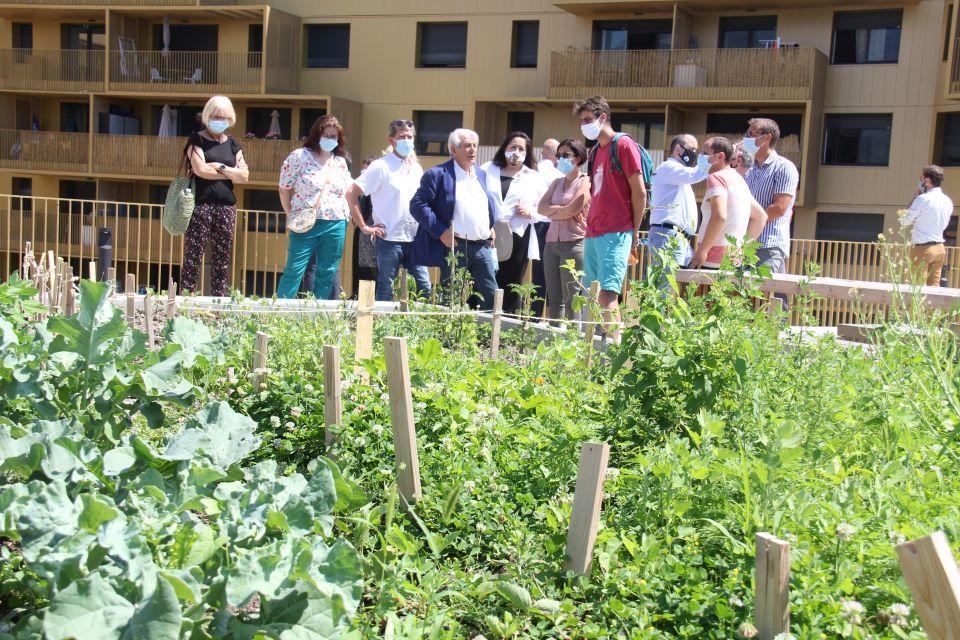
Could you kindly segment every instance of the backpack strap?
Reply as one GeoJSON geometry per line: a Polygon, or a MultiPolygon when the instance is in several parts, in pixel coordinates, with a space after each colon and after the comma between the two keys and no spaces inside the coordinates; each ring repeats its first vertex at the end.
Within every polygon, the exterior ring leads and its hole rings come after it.
{"type": "Polygon", "coordinates": [[[613,170],[623,174],[621,163],[617,150],[617,142],[623,137],[630,137],[623,133],[616,133],[613,137],[611,143],[611,150],[610,154],[611,160],[611,166],[613,170]]]}

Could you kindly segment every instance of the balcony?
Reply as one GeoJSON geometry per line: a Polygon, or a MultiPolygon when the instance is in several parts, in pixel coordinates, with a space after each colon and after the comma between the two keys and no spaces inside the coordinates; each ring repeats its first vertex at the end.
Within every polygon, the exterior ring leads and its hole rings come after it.
{"type": "Polygon", "coordinates": [[[77,92],[89,92],[102,91],[104,87],[104,51],[69,50],[9,49],[0,49],[0,88],[5,89],[77,92]]]}
{"type": "Polygon", "coordinates": [[[111,51],[109,90],[119,92],[148,92],[208,94],[212,93],[253,94],[261,93],[261,77],[262,55],[258,53],[239,52],[127,51],[111,51]]]}
{"type": "Polygon", "coordinates": [[[89,0],[0,0],[0,4],[5,5],[32,5],[45,6],[56,5],[65,6],[84,5],[89,6],[93,5],[116,6],[195,6],[198,4],[197,0],[96,0],[94,3],[89,0]]]}
{"type": "Polygon", "coordinates": [[[780,48],[776,49],[712,49],[601,51],[597,50],[552,52],[549,97],[553,99],[571,99],[600,94],[611,100],[691,101],[713,100],[734,101],[776,100],[781,101],[800,101],[813,99],[826,59],[822,53],[812,48],[780,48]]]}
{"type": "Polygon", "coordinates": [[[73,172],[86,172],[88,167],[88,135],[84,133],[0,129],[0,167],[8,169],[23,170],[39,170],[73,172]]]}
{"type": "MultiPolygon", "coordinates": [[[[108,175],[154,177],[167,179],[172,177],[177,169],[180,155],[188,139],[181,137],[170,137],[94,134],[93,139],[93,173],[108,175]]],[[[283,140],[240,140],[245,159],[250,169],[250,180],[254,182],[276,183],[279,177],[279,169],[287,155],[299,144],[295,141],[283,140]]]]}

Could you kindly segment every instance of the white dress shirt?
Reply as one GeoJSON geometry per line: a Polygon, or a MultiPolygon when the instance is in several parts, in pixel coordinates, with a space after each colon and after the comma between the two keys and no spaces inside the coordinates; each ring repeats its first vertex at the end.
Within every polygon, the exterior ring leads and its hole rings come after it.
{"type": "Polygon", "coordinates": [[[453,220],[453,236],[469,240],[489,240],[490,234],[489,209],[487,195],[473,166],[469,167],[469,173],[461,168],[455,159],[454,164],[456,181],[455,188],[455,204],[453,220]]]}
{"type": "Polygon", "coordinates": [[[409,203],[419,186],[424,171],[418,162],[408,163],[392,152],[370,163],[367,169],[354,181],[364,194],[371,197],[373,219],[376,224],[382,224],[386,229],[386,240],[397,242],[412,242],[419,226],[410,214],[409,203]]]}
{"type": "Polygon", "coordinates": [[[548,159],[543,159],[538,162],[538,171],[543,178],[546,187],[549,187],[556,179],[565,176],[556,167],[554,162],[548,159]]]}
{"type": "MultiPolygon", "coordinates": [[[[546,191],[542,176],[536,171],[524,165],[514,176],[510,184],[506,197],[502,197],[501,178],[501,168],[489,161],[480,167],[486,174],[487,190],[491,195],[496,206],[496,222],[508,224],[511,232],[523,236],[528,226],[534,222],[549,221],[546,217],[540,216],[537,211],[540,200],[546,191]],[[523,203],[532,217],[526,218],[516,214],[516,205],[523,203]]],[[[530,234],[527,258],[531,260],[540,260],[539,246],[535,232],[530,234]]],[[[500,255],[504,261],[510,255],[500,255]]]]}
{"type": "Polygon", "coordinates": [[[948,224],[953,211],[953,203],[940,187],[934,187],[925,193],[918,195],[910,206],[901,223],[905,226],[913,224],[912,241],[914,245],[944,241],[943,233],[948,224]]]}
{"type": "Polygon", "coordinates": [[[693,235],[697,227],[697,211],[696,200],[691,185],[699,182],[707,178],[708,172],[696,167],[687,167],[677,159],[671,156],[657,168],[651,183],[651,210],[650,225],[672,224],[682,229],[689,235],[693,235]]]}

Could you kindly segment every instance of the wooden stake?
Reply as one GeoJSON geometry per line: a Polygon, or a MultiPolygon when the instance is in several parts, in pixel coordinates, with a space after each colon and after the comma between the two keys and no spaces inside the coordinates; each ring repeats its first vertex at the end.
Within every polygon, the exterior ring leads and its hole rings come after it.
{"type": "Polygon", "coordinates": [[[254,393],[259,392],[262,385],[267,382],[267,374],[265,370],[267,367],[268,343],[268,335],[263,332],[259,331],[256,333],[253,362],[254,378],[254,393]]]}
{"type": "Polygon", "coordinates": [[[340,352],[339,346],[324,345],[324,405],[325,427],[325,443],[328,448],[337,440],[337,431],[342,423],[342,406],[341,383],[340,352]]]}
{"type": "Polygon", "coordinates": [[[405,267],[399,270],[400,283],[399,281],[399,296],[400,310],[404,312],[409,311],[408,273],[405,267]]]}
{"type": "Polygon", "coordinates": [[[75,293],[73,285],[73,266],[66,266],[64,274],[63,285],[64,289],[64,314],[70,316],[74,314],[76,310],[75,297],[75,293]]]}
{"type": "Polygon", "coordinates": [[[97,282],[97,263],[94,259],[88,262],[88,278],[90,281],[97,282]]]}
{"type": "Polygon", "coordinates": [[[410,380],[407,343],[405,338],[389,337],[385,339],[385,354],[397,470],[398,487],[401,494],[410,504],[421,498],[421,486],[410,380]]]}
{"type": "Polygon", "coordinates": [[[491,358],[498,358],[499,354],[501,326],[503,313],[503,305],[504,289],[497,289],[494,295],[493,304],[492,325],[490,351],[491,358]]]}
{"type": "Polygon", "coordinates": [[[756,547],[755,564],[755,583],[756,587],[755,624],[758,631],[758,640],[771,640],[779,634],[789,632],[790,624],[789,596],[790,546],[787,542],[780,540],[768,533],[757,533],[755,540],[756,547]]]}
{"type": "Polygon", "coordinates": [[[566,549],[567,560],[564,564],[564,569],[586,576],[591,572],[594,546],[598,530],[604,483],[609,455],[609,445],[605,443],[594,443],[586,442],[581,444],[581,451],[566,549]]]}
{"type": "Polygon", "coordinates": [[[784,310],[784,301],[780,298],[771,295],[768,301],[767,314],[769,318],[774,319],[778,317],[784,310]]]}
{"type": "Polygon", "coordinates": [[[116,291],[116,271],[114,267],[108,267],[106,276],[110,288],[111,296],[115,295],[116,291]]]}
{"type": "Polygon", "coordinates": [[[166,309],[166,315],[167,319],[171,320],[175,317],[176,311],[176,306],[177,284],[172,277],[169,280],[168,287],[166,309]]]}
{"type": "Polygon", "coordinates": [[[356,372],[360,375],[361,383],[365,385],[369,383],[369,374],[365,368],[358,363],[373,356],[373,324],[374,320],[372,312],[375,298],[375,282],[363,280],[359,284],[356,337],[355,348],[356,372]]]}
{"type": "Polygon", "coordinates": [[[153,313],[154,309],[152,296],[149,291],[144,295],[143,305],[143,309],[145,317],[145,324],[147,336],[147,349],[153,351],[155,344],[155,335],[153,313]]]}
{"type": "Polygon", "coordinates": [[[592,364],[594,337],[598,320],[595,308],[598,303],[600,288],[600,283],[597,281],[593,281],[590,286],[589,297],[587,304],[587,312],[584,317],[588,320],[584,326],[584,337],[587,349],[585,359],[585,368],[589,370],[592,364]]]}
{"type": "Polygon", "coordinates": [[[124,292],[128,294],[136,294],[136,278],[134,274],[128,273],[126,277],[125,287],[124,292]]]}
{"type": "Polygon", "coordinates": [[[931,535],[895,546],[903,575],[910,589],[919,618],[930,640],[960,640],[960,571],[952,553],[949,542],[943,532],[936,532],[931,535]]]}
{"type": "Polygon", "coordinates": [[[62,312],[63,306],[63,284],[64,262],[62,257],[57,257],[56,262],[55,285],[56,283],[56,308],[58,312],[62,312]]]}

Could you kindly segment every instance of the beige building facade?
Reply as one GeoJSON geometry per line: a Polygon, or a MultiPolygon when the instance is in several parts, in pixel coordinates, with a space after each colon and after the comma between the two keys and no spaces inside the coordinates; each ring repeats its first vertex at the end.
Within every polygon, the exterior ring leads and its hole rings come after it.
{"type": "MultiPolygon", "coordinates": [[[[795,237],[867,241],[896,222],[896,211],[909,203],[923,164],[937,161],[947,169],[946,191],[960,199],[960,78],[955,21],[960,0],[910,0],[895,2],[796,0],[484,0],[410,0],[402,4],[389,0],[274,0],[263,6],[199,0],[114,0],[104,3],[9,2],[0,3],[0,193],[159,203],[195,117],[208,95],[223,93],[234,99],[239,119],[233,133],[241,138],[252,172],[251,183],[240,189],[239,206],[250,209],[275,209],[278,166],[320,113],[332,112],[345,123],[354,160],[378,154],[386,144],[386,125],[395,118],[413,119],[418,125],[418,151],[425,166],[445,160],[445,134],[460,124],[478,130],[483,145],[497,145],[509,129],[529,130],[535,141],[580,135],[570,108],[576,98],[604,94],[613,106],[615,125],[657,151],[676,133],[743,135],[749,117],[765,115],[779,120],[783,129],[782,152],[796,162],[802,174],[794,225],[795,237]],[[158,137],[165,104],[175,113],[173,137],[158,137]]],[[[284,241],[279,231],[264,251],[283,251],[284,241]]]]}

